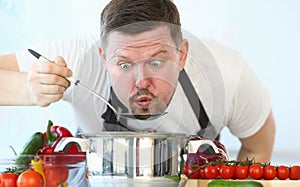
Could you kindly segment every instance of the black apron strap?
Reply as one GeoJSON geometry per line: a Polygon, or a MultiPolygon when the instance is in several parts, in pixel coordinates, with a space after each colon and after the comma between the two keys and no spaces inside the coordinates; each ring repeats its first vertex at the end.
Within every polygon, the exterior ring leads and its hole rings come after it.
{"type": "MultiPolygon", "coordinates": [[[[201,129],[198,133],[197,131],[197,135],[203,136],[204,133],[206,129],[210,128],[211,129],[213,127],[211,123],[200,99],[194,87],[185,70],[183,69],[180,73],[179,77],[179,81],[191,106],[194,112],[194,113],[198,120],[199,125],[200,125],[201,129]]],[[[219,135],[217,135],[216,140],[219,140],[219,135]]]]}
{"type": "MultiPolygon", "coordinates": [[[[112,110],[111,108],[107,106],[106,112],[101,115],[103,116],[101,116],[104,120],[104,122],[103,127],[105,131],[134,131],[126,127],[127,123],[127,120],[122,118],[120,118],[118,119],[116,115],[112,110]]],[[[121,107],[122,109],[122,111],[127,111],[126,107],[121,103],[115,94],[112,88],[111,89],[111,95],[109,101],[109,103],[113,105],[115,107],[121,107]]]]}
{"type": "Polygon", "coordinates": [[[106,112],[102,114],[102,118],[104,119],[103,128],[104,131],[132,131],[129,129],[118,120],[115,113],[113,112],[111,108],[107,107],[107,108],[106,112]]]}

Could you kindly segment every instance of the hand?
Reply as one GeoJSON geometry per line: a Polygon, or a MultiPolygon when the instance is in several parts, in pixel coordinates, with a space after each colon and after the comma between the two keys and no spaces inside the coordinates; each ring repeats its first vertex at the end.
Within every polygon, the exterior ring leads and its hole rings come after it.
{"type": "Polygon", "coordinates": [[[56,57],[55,63],[47,62],[43,62],[35,63],[32,65],[27,77],[27,85],[30,97],[31,102],[36,105],[42,106],[44,107],[50,105],[50,104],[59,100],[63,97],[63,94],[70,85],[70,82],[66,78],[72,76],[72,72],[67,66],[67,65],[62,57],[56,57]]]}

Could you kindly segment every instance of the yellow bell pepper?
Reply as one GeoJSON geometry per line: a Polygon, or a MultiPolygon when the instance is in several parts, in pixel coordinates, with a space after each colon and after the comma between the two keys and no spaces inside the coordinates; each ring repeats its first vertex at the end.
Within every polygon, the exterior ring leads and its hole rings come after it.
{"type": "Polygon", "coordinates": [[[37,161],[33,159],[32,158],[31,163],[33,166],[34,171],[35,171],[41,174],[43,178],[44,182],[44,187],[46,186],[46,180],[42,166],[42,163],[40,159],[37,160],[37,161]]]}

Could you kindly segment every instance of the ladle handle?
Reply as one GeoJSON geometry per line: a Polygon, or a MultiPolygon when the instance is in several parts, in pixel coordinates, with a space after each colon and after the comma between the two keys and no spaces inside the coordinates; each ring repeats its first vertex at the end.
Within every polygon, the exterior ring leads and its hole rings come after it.
{"type": "Polygon", "coordinates": [[[69,81],[73,83],[77,86],[79,86],[84,89],[88,92],[92,94],[100,99],[104,102],[112,109],[114,113],[118,113],[116,109],[102,96],[98,94],[84,85],[80,83],[80,81],[75,79],[71,77],[71,80],[68,79],[69,81]]]}

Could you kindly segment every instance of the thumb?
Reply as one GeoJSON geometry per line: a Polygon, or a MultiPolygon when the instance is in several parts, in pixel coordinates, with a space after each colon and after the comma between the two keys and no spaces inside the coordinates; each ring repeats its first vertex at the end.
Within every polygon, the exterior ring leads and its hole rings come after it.
{"type": "Polygon", "coordinates": [[[55,63],[61,66],[67,67],[67,65],[63,57],[59,56],[57,56],[55,60],[55,63]]]}

